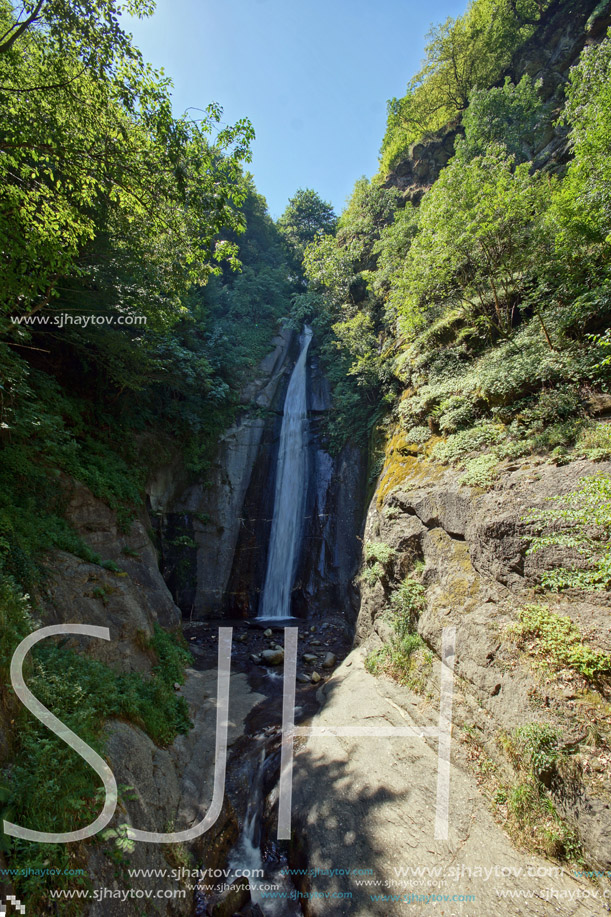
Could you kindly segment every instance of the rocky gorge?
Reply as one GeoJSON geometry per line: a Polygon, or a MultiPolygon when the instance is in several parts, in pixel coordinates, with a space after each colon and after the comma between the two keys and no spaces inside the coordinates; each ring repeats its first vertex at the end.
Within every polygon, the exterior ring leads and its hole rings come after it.
{"type": "Polygon", "coordinates": [[[426,74],[389,105],[390,167],[370,182],[363,178],[339,221],[313,191],[300,200],[330,211],[299,248],[289,218],[273,222],[249,177],[230,238],[246,227],[241,275],[216,266],[196,290],[173,339],[163,323],[128,347],[120,337],[58,353],[33,346],[28,372],[12,368],[10,395],[0,389],[0,441],[8,456],[0,471],[16,499],[0,505],[1,660],[7,675],[0,706],[0,801],[8,826],[14,817],[33,824],[39,804],[54,825],[60,775],[70,789],[66,821],[83,823],[102,807],[100,793],[19,709],[10,654],[27,633],[47,625],[86,624],[109,629],[108,642],[65,632],[26,664],[26,677],[47,703],[88,734],[117,779],[119,804],[107,830],[72,845],[27,846],[3,835],[0,846],[0,891],[63,917],[326,917],[400,915],[583,917],[608,913],[611,899],[611,356],[608,236],[609,190],[609,133],[584,143],[593,160],[578,161],[583,112],[596,92],[610,104],[611,14],[608,0],[476,2],[433,34],[436,67],[461,98],[431,105],[429,130],[412,123],[423,85],[435,95],[447,89],[426,74]],[[494,62],[483,78],[469,54],[487,32],[494,62]],[[77,882],[50,890],[54,865],[77,882]],[[22,406],[24,430],[13,425],[13,402],[22,406]],[[465,55],[474,70],[462,79],[459,64],[465,55]],[[573,190],[593,174],[599,185],[573,190]],[[519,23],[521,41],[502,23],[519,23]]]}
{"type": "MultiPolygon", "coordinates": [[[[566,558],[567,549],[554,547],[529,555],[530,512],[611,465],[584,461],[558,465],[537,457],[505,463],[492,487],[466,486],[454,470],[431,461],[398,430],[388,437],[383,467],[366,513],[364,462],[348,450],[334,461],[319,449],[312,468],[324,470],[308,498],[312,511],[294,596],[298,630],[297,722],[327,728],[332,734],[297,741],[294,773],[292,839],[288,845],[275,840],[284,649],[283,628],[255,627],[238,602],[208,602],[204,597],[241,579],[255,585],[263,564],[248,562],[245,575],[235,558],[240,544],[265,544],[242,529],[240,504],[255,506],[273,447],[275,416],[265,421],[243,419],[219,445],[219,483],[203,491],[191,483],[175,497],[169,472],[152,479],[149,512],[180,515],[196,546],[184,549],[190,564],[185,581],[195,584],[190,606],[178,606],[185,594],[172,576],[164,583],[152,539],[167,559],[168,519],[162,516],[154,527],[145,513],[122,535],[113,513],[82,486],[72,486],[66,513],[82,537],[103,558],[120,564],[120,574],[62,552],[49,559],[52,571],[44,595],[45,623],[80,621],[110,626],[110,645],[79,638],[79,650],[128,672],[151,670],[143,639],[157,624],[183,629],[194,658],[183,686],[175,686],[188,705],[193,728],[167,748],[159,748],[139,727],[120,721],[108,726],[107,755],[119,784],[129,788],[114,824],[161,831],[180,830],[200,820],[210,805],[214,772],[219,626],[233,626],[229,729],[229,776],[221,815],[212,829],[189,845],[135,845],[119,873],[99,846],[86,855],[96,884],[145,892],[156,869],[155,887],[187,893],[146,913],[204,914],[285,914],[288,906],[266,901],[242,879],[229,892],[212,894],[204,870],[226,870],[243,830],[249,790],[261,752],[269,764],[262,779],[258,836],[269,887],[293,870],[290,888],[304,915],[401,913],[405,901],[374,901],[358,870],[391,894],[403,869],[426,865],[436,892],[476,896],[453,905],[454,913],[486,913],[527,913],[509,894],[522,888],[521,871],[547,869],[563,843],[560,833],[537,853],[525,854],[507,816],[506,788],[518,783],[522,763],[510,737],[526,721],[560,729],[566,755],[544,777],[557,810],[579,838],[591,866],[603,873],[609,868],[609,795],[605,751],[591,725],[608,723],[606,693],[570,666],[558,679],[538,665],[536,632],[519,637],[520,610],[540,604],[540,574],[566,558]],[[433,738],[343,738],[332,731],[352,726],[435,727],[439,714],[439,661],[443,627],[456,627],[448,838],[440,842],[433,837],[438,742],[433,738]],[[391,597],[405,582],[418,583],[418,608],[410,610],[412,631],[420,641],[401,684],[370,662],[394,642],[391,597]],[[198,529],[198,514],[218,512],[216,564],[209,561],[211,522],[198,529]],[[506,870],[494,882],[485,880],[484,866],[506,870]],[[229,450],[234,456],[220,475],[229,450]]],[[[591,646],[611,650],[607,593],[565,595],[546,605],[551,615],[568,616],[591,646]]],[[[593,894],[603,890],[559,866],[553,882],[559,896],[555,902],[528,902],[529,913],[589,914],[606,912],[593,894]]],[[[270,381],[280,388],[291,365],[291,334],[283,333],[261,371],[255,392],[270,393],[270,381]]],[[[136,904],[92,904],[88,914],[141,913],[136,904]]],[[[317,409],[324,410],[323,384],[314,357],[309,366],[317,409]]]]}

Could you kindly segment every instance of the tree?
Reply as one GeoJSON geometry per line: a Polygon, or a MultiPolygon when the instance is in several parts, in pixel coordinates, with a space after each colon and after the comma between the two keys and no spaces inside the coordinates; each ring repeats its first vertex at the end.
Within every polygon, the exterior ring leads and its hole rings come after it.
{"type": "Polygon", "coordinates": [[[530,36],[550,0],[472,0],[464,15],[456,19],[448,18],[443,24],[433,27],[429,33],[424,62],[420,70],[409,82],[405,96],[389,100],[387,129],[381,149],[382,171],[388,171],[411,143],[420,139],[427,133],[441,129],[466,109],[472,91],[486,89],[495,83],[509,65],[513,51],[530,36]]]}
{"type": "MultiPolygon", "coordinates": [[[[141,60],[140,52],[132,45],[130,36],[120,27],[121,4],[114,0],[22,0],[18,2],[3,0],[0,9],[0,55],[6,55],[18,48],[22,39],[29,36],[33,31],[43,31],[63,55],[79,59],[88,69],[99,72],[109,70],[124,57],[134,60],[141,60]]],[[[142,17],[150,16],[155,7],[155,0],[127,0],[123,7],[130,13],[142,17]]]]}
{"type": "Polygon", "coordinates": [[[21,25],[7,2],[0,4],[0,31],[9,47],[0,55],[0,99],[3,115],[0,137],[0,234],[2,254],[0,258],[1,311],[33,314],[47,307],[66,286],[79,289],[90,302],[88,291],[95,290],[97,302],[115,310],[138,310],[160,325],[175,321],[180,311],[180,298],[193,283],[203,283],[224,256],[235,260],[235,245],[217,240],[220,229],[242,225],[238,207],[244,197],[241,163],[248,159],[252,128],[247,121],[219,130],[221,108],[213,104],[199,121],[171,115],[170,82],[144,65],[116,24],[117,7],[113,0],[81,0],[74,15],[68,11],[65,30],[59,28],[64,3],[49,1],[26,7],[21,25]],[[89,52],[86,43],[98,36],[102,44],[89,52]]]}
{"type": "Polygon", "coordinates": [[[539,98],[536,85],[526,73],[516,86],[507,77],[502,87],[473,91],[470,95],[469,105],[462,118],[462,125],[465,131],[465,138],[457,140],[456,151],[465,160],[484,153],[491,144],[501,145],[520,162],[531,160],[546,118],[549,114],[549,106],[543,104],[539,98]]]}
{"type": "Polygon", "coordinates": [[[580,261],[585,271],[597,277],[603,264],[608,262],[611,243],[611,29],[609,35],[600,45],[585,49],[577,66],[571,70],[565,115],[571,129],[570,135],[574,158],[569,167],[561,192],[556,198],[551,214],[561,261],[572,264],[572,270],[578,270],[580,261]]]}
{"type": "Polygon", "coordinates": [[[327,233],[334,233],[337,225],[337,218],[330,203],[325,201],[312,189],[299,189],[295,195],[289,201],[288,206],[278,221],[278,228],[285,239],[291,252],[296,265],[300,265],[304,255],[306,247],[320,235],[327,233]]]}
{"type": "Polygon", "coordinates": [[[421,204],[417,234],[408,252],[404,267],[396,278],[392,298],[396,304],[404,329],[416,328],[424,322],[426,316],[459,306],[471,322],[482,324],[493,338],[509,334],[538,259],[537,252],[541,242],[540,225],[548,204],[549,189],[545,178],[539,174],[530,175],[528,163],[517,165],[502,147],[492,145],[485,155],[478,156],[466,163],[457,156],[452,160],[421,204]]]}

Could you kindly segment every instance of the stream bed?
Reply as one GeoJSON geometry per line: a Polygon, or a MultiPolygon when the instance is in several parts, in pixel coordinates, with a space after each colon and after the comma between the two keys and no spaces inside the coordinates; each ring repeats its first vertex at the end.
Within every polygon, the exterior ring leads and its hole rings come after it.
{"type": "MultiPolygon", "coordinates": [[[[201,669],[217,668],[218,626],[233,626],[232,671],[247,674],[250,688],[266,698],[256,705],[247,718],[245,733],[230,749],[227,764],[226,792],[237,815],[239,835],[224,864],[231,872],[224,880],[218,894],[196,893],[193,914],[202,917],[212,913],[231,917],[234,913],[252,917],[299,917],[303,913],[295,887],[287,874],[289,849],[288,841],[277,841],[276,833],[283,690],[283,667],[281,663],[271,666],[258,661],[265,650],[282,646],[284,638],[283,629],[278,627],[263,629],[246,621],[212,620],[185,625],[185,636],[194,654],[196,668],[201,669]],[[225,889],[245,873],[249,876],[250,903],[235,910],[217,909],[225,889]]],[[[299,640],[295,711],[295,723],[300,724],[312,718],[319,708],[318,689],[330,676],[334,667],[348,654],[352,636],[342,617],[337,614],[325,620],[291,622],[299,628],[299,640]],[[335,659],[334,665],[321,665],[330,655],[335,659]]]]}

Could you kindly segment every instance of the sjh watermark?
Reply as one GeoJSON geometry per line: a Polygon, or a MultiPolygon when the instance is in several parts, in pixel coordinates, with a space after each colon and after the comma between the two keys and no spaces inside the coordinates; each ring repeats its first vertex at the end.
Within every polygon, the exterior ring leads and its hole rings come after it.
{"type": "MultiPolygon", "coordinates": [[[[438,738],[438,760],[435,839],[448,839],[450,772],[450,756],[456,627],[442,629],[440,700],[438,727],[368,727],[364,726],[296,727],[294,720],[296,687],[298,627],[284,627],[284,667],[281,752],[277,838],[288,841],[291,836],[291,818],[294,741],[296,737],[352,736],[366,739],[396,737],[405,738],[438,738]]],[[[104,784],[105,799],[102,811],[95,820],[83,828],[66,832],[47,832],[26,828],[4,820],[3,825],[6,834],[26,840],[41,843],[67,843],[81,841],[102,831],[112,819],[117,805],[117,784],[113,773],[107,762],[41,703],[26,686],[23,674],[23,664],[28,653],[40,640],[61,635],[84,635],[110,641],[109,628],[83,624],[61,624],[44,627],[27,636],[16,648],[11,661],[10,678],[16,694],[27,709],[87,762],[96,772],[104,784]]],[[[166,833],[126,827],[130,839],[147,843],[172,844],[189,842],[202,835],[215,824],[221,812],[224,798],[227,760],[232,627],[220,627],[218,645],[217,706],[213,795],[209,810],[198,823],[187,829],[166,833]]]]}
{"type": "Polygon", "coordinates": [[[16,911],[22,915],[26,915],[26,909],[19,899],[14,896],[9,894],[6,898],[6,901],[0,897],[0,917],[5,917],[8,904],[11,904],[16,911]]]}
{"type": "Polygon", "coordinates": [[[88,314],[69,312],[60,312],[52,314],[44,313],[28,314],[20,316],[11,316],[10,320],[12,324],[41,327],[47,327],[60,330],[65,327],[72,326],[83,328],[90,326],[144,326],[147,322],[147,316],[140,314],[88,314]]]}

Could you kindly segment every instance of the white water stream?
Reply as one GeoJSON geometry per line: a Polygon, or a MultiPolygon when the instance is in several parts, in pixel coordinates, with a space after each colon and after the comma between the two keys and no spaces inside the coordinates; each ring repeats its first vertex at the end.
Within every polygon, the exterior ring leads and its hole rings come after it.
{"type": "Polygon", "coordinates": [[[303,529],[307,484],[308,426],[307,409],[307,354],[313,331],[306,325],[301,338],[301,350],[290,379],[284,406],[280,438],[271,533],[265,580],[258,618],[263,619],[287,618],[291,616],[291,594],[303,529]]]}

